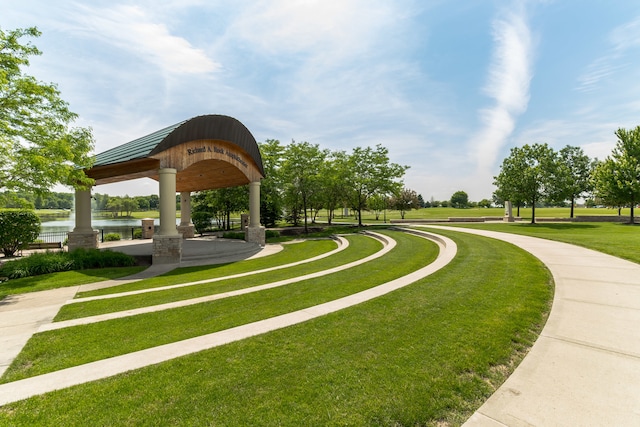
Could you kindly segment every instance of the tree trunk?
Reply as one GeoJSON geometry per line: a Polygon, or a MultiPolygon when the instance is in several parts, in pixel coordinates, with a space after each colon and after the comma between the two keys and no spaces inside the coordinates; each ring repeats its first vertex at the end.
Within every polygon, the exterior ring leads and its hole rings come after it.
{"type": "Polygon", "coordinates": [[[532,213],[531,224],[535,224],[535,199],[532,204],[532,213]]]}
{"type": "Polygon", "coordinates": [[[571,203],[570,218],[574,218],[574,209],[575,201],[573,196],[571,199],[571,203]]]}
{"type": "Polygon", "coordinates": [[[635,224],[634,219],[634,207],[635,203],[633,200],[630,207],[630,224],[634,225],[635,224]]]}

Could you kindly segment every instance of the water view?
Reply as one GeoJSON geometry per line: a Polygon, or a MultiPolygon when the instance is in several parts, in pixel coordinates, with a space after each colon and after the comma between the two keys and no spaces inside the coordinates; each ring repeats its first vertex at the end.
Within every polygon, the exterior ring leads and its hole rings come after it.
{"type": "MultiPolygon", "coordinates": [[[[141,230],[141,219],[130,218],[122,219],[92,219],[92,226],[94,230],[98,230],[101,241],[102,236],[111,233],[119,233],[122,239],[132,239],[135,230],[141,230]]],[[[67,237],[67,233],[74,230],[75,224],[75,219],[71,216],[67,219],[49,221],[43,221],[41,224],[41,233],[38,239],[47,242],[63,242],[67,237]]],[[[155,227],[159,225],[159,219],[155,218],[154,222],[155,227]]],[[[179,224],[179,218],[176,223],[179,224]]]]}

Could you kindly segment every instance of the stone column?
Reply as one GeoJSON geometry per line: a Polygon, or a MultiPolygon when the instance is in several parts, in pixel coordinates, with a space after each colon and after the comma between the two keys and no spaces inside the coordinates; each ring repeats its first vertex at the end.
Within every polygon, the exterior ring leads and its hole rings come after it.
{"type": "Polygon", "coordinates": [[[182,237],[178,232],[176,225],[176,202],[175,198],[176,192],[176,169],[170,168],[161,168],[159,171],[159,185],[160,193],[159,197],[160,205],[160,226],[158,234],[154,235],[153,242],[153,264],[167,264],[180,263],[181,259],[182,245],[182,237]]]}
{"type": "Polygon", "coordinates": [[[505,222],[514,222],[514,219],[512,209],[512,203],[509,201],[505,201],[505,212],[503,220],[505,222]]]}
{"type": "Polygon", "coordinates": [[[182,234],[183,238],[191,238],[195,237],[195,228],[192,222],[191,217],[191,192],[181,192],[180,194],[181,220],[179,227],[178,225],[178,230],[180,234],[182,234]]]}
{"type": "Polygon", "coordinates": [[[246,232],[245,239],[248,242],[257,243],[262,246],[264,246],[266,241],[265,232],[265,227],[260,225],[260,181],[249,183],[249,216],[249,225],[246,232]]]}
{"type": "Polygon", "coordinates": [[[75,194],[75,227],[73,231],[68,234],[68,247],[69,251],[79,248],[94,249],[98,247],[98,231],[92,229],[91,222],[91,193],[90,189],[76,189],[75,194]]]}

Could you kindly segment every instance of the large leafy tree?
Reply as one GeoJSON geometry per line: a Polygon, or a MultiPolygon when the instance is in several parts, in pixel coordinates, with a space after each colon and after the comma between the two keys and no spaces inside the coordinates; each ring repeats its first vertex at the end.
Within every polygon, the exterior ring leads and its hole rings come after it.
{"type": "Polygon", "coordinates": [[[68,105],[61,97],[56,84],[44,83],[31,76],[23,73],[23,68],[29,66],[29,58],[41,53],[33,44],[20,42],[23,37],[38,37],[41,33],[35,28],[8,31],[0,30],[0,187],[12,190],[27,190],[41,193],[45,193],[56,183],[75,186],[86,186],[92,183],[85,175],[82,169],[91,166],[91,157],[89,153],[93,147],[93,140],[90,128],[70,127],[78,115],[69,110],[68,105]]]}
{"type": "Polygon", "coordinates": [[[550,197],[554,202],[563,202],[569,199],[571,207],[570,218],[574,217],[575,200],[583,196],[592,189],[592,182],[591,177],[593,169],[593,161],[585,154],[581,148],[567,145],[558,152],[555,174],[555,182],[550,197]]]}
{"type": "Polygon", "coordinates": [[[640,125],[630,130],[620,128],[614,133],[618,138],[618,142],[611,155],[597,166],[594,175],[596,194],[609,205],[617,204],[619,206],[626,205],[630,206],[630,223],[634,224],[634,207],[640,200],[640,125]]]}
{"type": "Polygon", "coordinates": [[[282,166],[282,172],[286,185],[285,195],[290,205],[289,207],[291,212],[295,213],[301,210],[303,214],[305,233],[308,233],[308,209],[312,207],[312,203],[315,198],[319,199],[321,192],[320,181],[320,174],[325,160],[328,154],[326,150],[321,150],[317,144],[311,144],[307,142],[298,143],[293,141],[286,149],[284,153],[284,160],[282,166]]]}
{"type": "Polygon", "coordinates": [[[358,224],[362,227],[362,211],[367,205],[368,199],[375,194],[386,195],[397,194],[402,187],[401,179],[408,167],[389,162],[388,149],[379,144],[373,149],[369,147],[364,148],[358,147],[354,148],[348,162],[350,172],[349,185],[347,197],[351,205],[358,213],[358,224]]]}
{"type": "Polygon", "coordinates": [[[468,194],[461,190],[460,191],[456,191],[451,197],[450,202],[452,207],[455,208],[465,208],[469,207],[469,201],[468,194]]]}
{"type": "Polygon", "coordinates": [[[328,211],[328,223],[331,224],[336,209],[344,206],[347,190],[349,173],[348,160],[348,155],[343,151],[330,152],[320,168],[320,177],[321,195],[323,206],[328,211]]]}
{"type": "Polygon", "coordinates": [[[390,204],[391,207],[399,211],[403,220],[405,217],[405,213],[412,209],[416,209],[420,208],[420,204],[419,200],[418,195],[415,191],[407,188],[403,188],[402,190],[392,196],[390,204]]]}
{"type": "Polygon", "coordinates": [[[201,191],[195,194],[193,199],[194,225],[201,234],[211,223],[215,219],[219,228],[229,230],[231,229],[230,215],[235,212],[242,212],[248,210],[248,204],[249,194],[248,185],[201,191]]]}
{"type": "Polygon", "coordinates": [[[499,189],[495,192],[504,200],[528,202],[532,209],[531,224],[535,223],[535,205],[549,196],[553,187],[556,173],[556,155],[553,149],[546,144],[527,145],[512,148],[508,157],[504,159],[498,176],[494,177],[494,184],[499,189]]]}

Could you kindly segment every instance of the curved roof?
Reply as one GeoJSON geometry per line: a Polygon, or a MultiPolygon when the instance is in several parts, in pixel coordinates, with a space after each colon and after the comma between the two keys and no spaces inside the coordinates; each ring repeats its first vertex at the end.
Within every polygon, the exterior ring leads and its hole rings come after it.
{"type": "Polygon", "coordinates": [[[202,115],[178,123],[96,155],[94,168],[147,158],[171,148],[191,141],[207,139],[222,140],[236,145],[247,153],[256,164],[260,172],[264,177],[264,170],[260,153],[255,139],[248,129],[236,119],[225,115],[202,115]]]}

